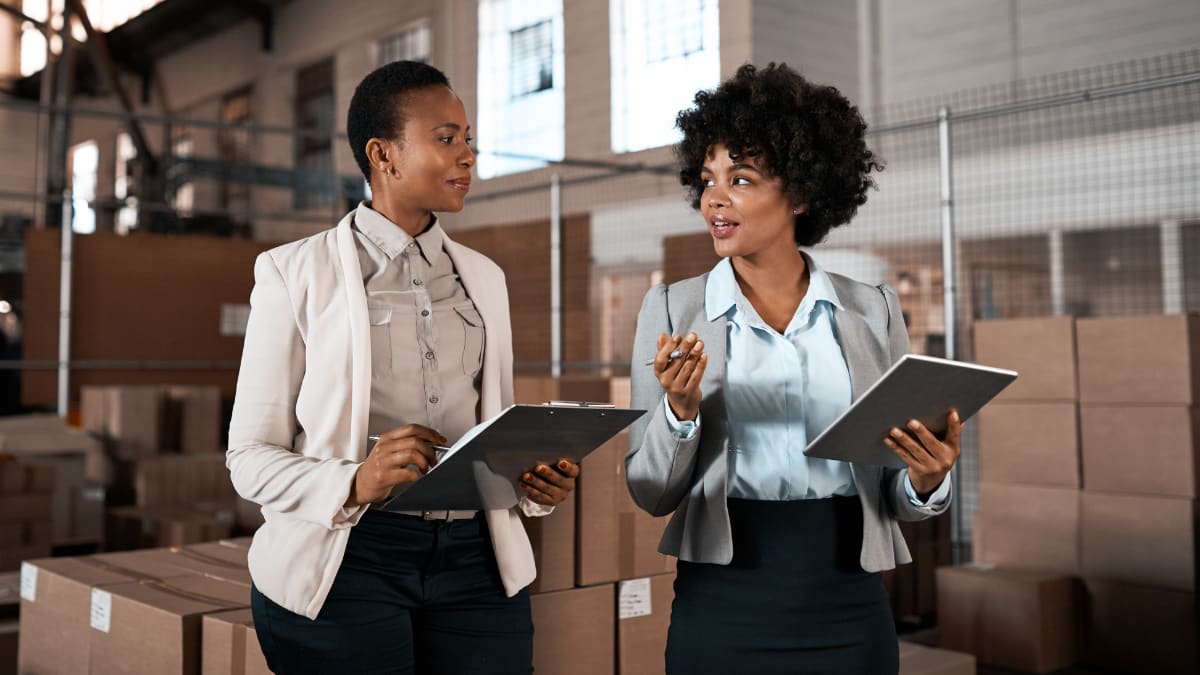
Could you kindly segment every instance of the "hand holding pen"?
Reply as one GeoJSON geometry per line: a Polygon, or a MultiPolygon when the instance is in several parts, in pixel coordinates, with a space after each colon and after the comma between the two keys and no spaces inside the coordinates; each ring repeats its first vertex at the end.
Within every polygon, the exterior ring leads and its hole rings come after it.
{"type": "Polygon", "coordinates": [[[704,344],[695,333],[689,333],[685,336],[670,337],[665,333],[661,333],[657,341],[658,352],[649,363],[653,368],[655,376],[666,393],[668,403],[678,420],[695,420],[699,410],[699,406],[702,396],[700,385],[707,363],[708,356],[704,351],[704,344]]]}
{"type": "Polygon", "coordinates": [[[449,441],[441,434],[423,425],[409,424],[379,435],[366,459],[358,466],[346,505],[351,507],[381,501],[387,497],[396,485],[414,481],[429,471],[437,462],[436,446],[443,446],[449,441]]]}

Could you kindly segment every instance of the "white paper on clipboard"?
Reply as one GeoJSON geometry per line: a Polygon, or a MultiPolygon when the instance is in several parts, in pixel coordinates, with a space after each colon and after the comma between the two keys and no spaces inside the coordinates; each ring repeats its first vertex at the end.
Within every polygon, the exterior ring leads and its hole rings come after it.
{"type": "Polygon", "coordinates": [[[899,360],[847,410],[805,448],[805,456],[905,469],[905,463],[882,442],[892,427],[904,428],[908,420],[917,419],[936,434],[944,433],[946,416],[950,409],[956,409],[963,423],[1019,376],[1015,371],[919,355],[908,354],[899,360]]]}

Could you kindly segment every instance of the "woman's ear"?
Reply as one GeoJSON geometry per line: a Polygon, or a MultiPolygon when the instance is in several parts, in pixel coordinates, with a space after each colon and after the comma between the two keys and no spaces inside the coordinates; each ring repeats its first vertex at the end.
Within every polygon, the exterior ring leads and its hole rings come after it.
{"type": "Polygon", "coordinates": [[[386,140],[378,138],[372,138],[367,142],[365,150],[368,161],[374,171],[378,171],[382,175],[395,175],[395,169],[392,162],[393,158],[391,152],[390,144],[386,140]]]}

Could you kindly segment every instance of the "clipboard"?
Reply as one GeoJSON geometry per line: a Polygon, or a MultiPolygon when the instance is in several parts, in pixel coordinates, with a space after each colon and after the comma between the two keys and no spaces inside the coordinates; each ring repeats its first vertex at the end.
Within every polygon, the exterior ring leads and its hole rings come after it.
{"type": "Polygon", "coordinates": [[[961,421],[965,422],[1018,377],[1015,371],[920,355],[907,354],[899,360],[848,409],[802,451],[809,457],[830,459],[902,469],[908,466],[882,442],[892,427],[903,427],[909,419],[917,419],[938,436],[946,430],[945,417],[951,408],[957,409],[961,421]]]}
{"type": "Polygon", "coordinates": [[[562,457],[578,462],[642,416],[646,411],[618,408],[608,404],[556,401],[544,405],[519,404],[510,406],[494,417],[476,426],[455,443],[429,472],[416,481],[398,487],[381,507],[387,510],[451,509],[507,509],[517,505],[523,493],[517,485],[522,472],[540,463],[551,465],[562,457]]]}

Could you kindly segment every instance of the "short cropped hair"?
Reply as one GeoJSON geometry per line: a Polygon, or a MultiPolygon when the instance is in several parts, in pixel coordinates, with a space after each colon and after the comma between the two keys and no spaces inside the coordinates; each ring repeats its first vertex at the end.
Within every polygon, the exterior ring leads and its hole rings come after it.
{"type": "Polygon", "coordinates": [[[420,89],[435,86],[450,86],[448,79],[442,71],[430,65],[414,61],[395,61],[380,67],[365,76],[356,88],[351,100],[347,116],[347,133],[354,158],[365,178],[370,181],[370,166],[366,153],[366,144],[372,138],[397,138],[402,132],[405,122],[405,107],[411,94],[420,89]]]}

